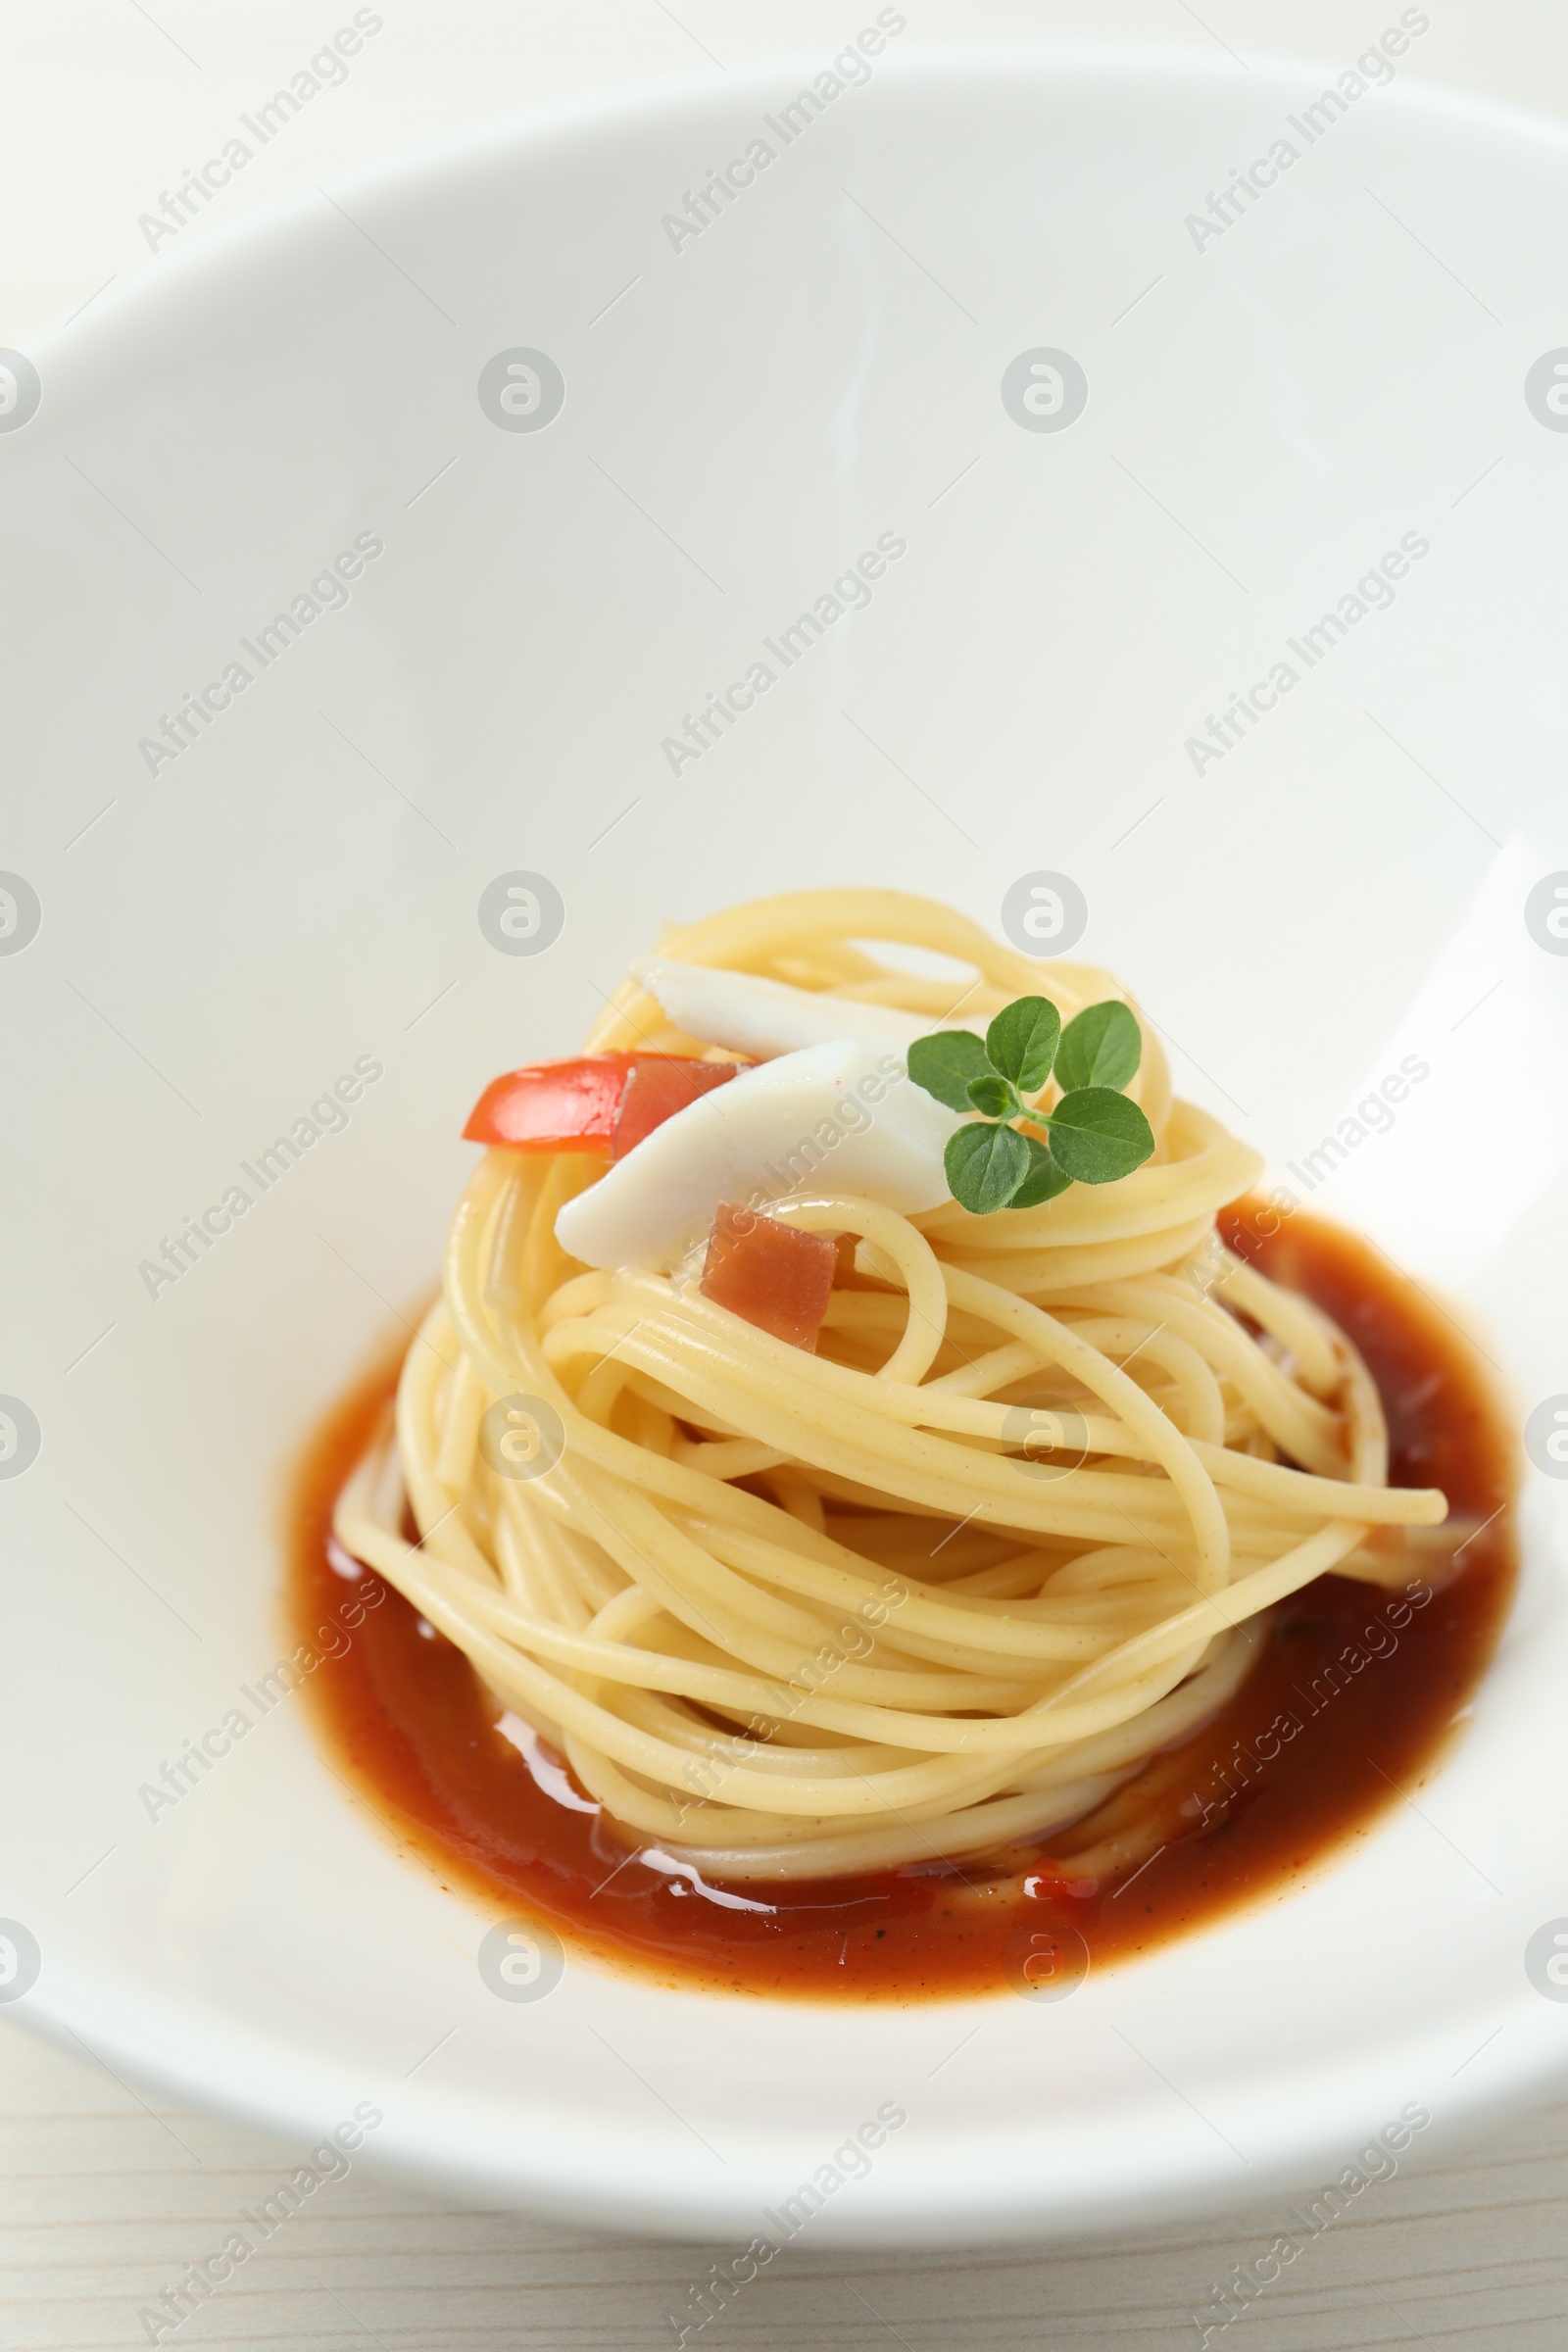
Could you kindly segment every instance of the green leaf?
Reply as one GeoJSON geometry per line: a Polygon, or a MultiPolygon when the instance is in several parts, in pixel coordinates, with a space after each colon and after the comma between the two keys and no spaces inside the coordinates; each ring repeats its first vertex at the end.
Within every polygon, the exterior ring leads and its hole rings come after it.
{"type": "Polygon", "coordinates": [[[1025,1133],[1023,1138],[1029,1150],[1030,1166],[1022,1182],[1006,1205],[1019,1209],[1037,1205],[1054,1197],[1069,1187],[1073,1180],[1058,1164],[1051,1151],[1037,1139],[1025,1133]]]}
{"type": "Polygon", "coordinates": [[[1065,1027],[1055,1060],[1055,1076],[1063,1094],[1087,1088],[1124,1089],[1136,1073],[1141,1060],[1142,1043],[1138,1022],[1130,1007],[1118,1001],[1107,1001],[1089,1006],[1065,1027]]]}
{"type": "Polygon", "coordinates": [[[967,1091],[967,1104],[988,1117],[998,1119],[1010,1118],[1018,1113],[1022,1106],[1016,1092],[1007,1079],[990,1070],[981,1076],[970,1081],[967,1091]]]}
{"type": "Polygon", "coordinates": [[[972,1123],[959,1128],[949,1140],[944,1154],[945,1168],[954,1197],[973,1214],[986,1215],[1004,1207],[1031,1167],[1026,1139],[1009,1126],[985,1123],[972,1123]]]}
{"type": "Polygon", "coordinates": [[[1072,1180],[1092,1184],[1111,1183],[1126,1175],[1152,1155],[1155,1139],[1142,1110],[1113,1088],[1097,1086],[1069,1092],[1045,1118],[1050,1131],[1052,1156],[1072,1180]]]}
{"type": "Polygon", "coordinates": [[[969,1109],[968,1083],[991,1068],[982,1041],[968,1030],[939,1032],[912,1042],[906,1057],[909,1078],[949,1107],[963,1113],[969,1109]]]}
{"type": "Polygon", "coordinates": [[[1042,996],[1020,998],[1000,1011],[988,1027],[985,1047],[992,1066],[1023,1092],[1036,1093],[1049,1079],[1061,1032],[1060,1014],[1055,1005],[1042,996]]]}

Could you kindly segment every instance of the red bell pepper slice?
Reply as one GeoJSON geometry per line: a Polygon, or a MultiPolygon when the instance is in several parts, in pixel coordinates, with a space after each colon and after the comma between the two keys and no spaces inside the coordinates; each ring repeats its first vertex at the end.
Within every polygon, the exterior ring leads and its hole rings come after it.
{"type": "Polygon", "coordinates": [[[713,1062],[652,1054],[633,1056],[613,1133],[613,1156],[618,1160],[658,1125],[716,1086],[734,1077],[741,1065],[734,1062],[713,1062]]]}
{"type": "Polygon", "coordinates": [[[656,1126],[712,1087],[734,1076],[741,1064],[670,1055],[609,1053],[526,1066],[500,1076],[480,1096],[463,1131],[466,1139],[524,1152],[606,1151],[619,1158],[656,1126]]]}
{"type": "Polygon", "coordinates": [[[529,1152],[610,1149],[632,1059],[627,1054],[607,1054],[525,1066],[496,1078],[479,1098],[463,1131],[466,1139],[529,1152]]]}

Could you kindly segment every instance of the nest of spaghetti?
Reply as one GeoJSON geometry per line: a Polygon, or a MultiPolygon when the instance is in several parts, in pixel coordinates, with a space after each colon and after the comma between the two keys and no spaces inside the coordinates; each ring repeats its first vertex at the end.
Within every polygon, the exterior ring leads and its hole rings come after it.
{"type": "MultiPolygon", "coordinates": [[[[912,1215],[834,1186],[831,1160],[767,1204],[771,1220],[837,1241],[837,1267],[813,1353],[705,1297],[691,1255],[662,1269],[584,1267],[557,1240],[557,1215],[604,1167],[590,1152],[489,1150],[453,1217],[440,1295],[409,1348],[391,1429],[344,1489],[335,1533],[469,1658],[497,1700],[556,1748],[613,1829],[712,1881],[777,1883],[1050,1851],[1081,1879],[1126,1867],[1156,1835],[1116,1790],[1220,1710],[1250,1671],[1272,1605],[1328,1571],[1389,1585],[1407,1578],[1412,1534],[1445,1518],[1441,1493],[1389,1487],[1387,1434],[1377,1392],[1353,1346],[1329,1318],[1224,1249],[1215,1216],[1257,1180],[1259,1157],[1172,1090],[1157,1035],[1141,1015],[1145,1052],[1132,1093],[1155,1136],[1154,1156],[1128,1176],[983,1217],[951,1200],[912,1215]]],[[[1042,989],[1068,1014],[1123,990],[1104,972],[1017,955],[952,910],[896,893],[827,890],[760,903],[665,936],[661,954],[941,1020],[958,995],[980,1015],[1042,989]],[[946,959],[959,977],[930,978],[871,953],[867,942],[946,959]]],[[[587,1042],[594,1052],[710,1053],[628,980],[587,1042]]]]}

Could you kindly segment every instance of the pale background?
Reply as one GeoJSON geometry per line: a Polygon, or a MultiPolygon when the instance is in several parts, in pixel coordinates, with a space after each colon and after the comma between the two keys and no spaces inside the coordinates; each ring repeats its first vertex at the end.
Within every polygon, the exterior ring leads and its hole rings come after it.
{"type": "MultiPolygon", "coordinates": [[[[113,281],[157,265],[136,220],[353,15],[353,0],[0,0],[0,215],[10,227],[0,278],[0,346],[23,347],[38,327],[76,312],[113,281]]],[[[356,2173],[299,2215],[170,2340],[181,2345],[376,2345],[414,2352],[673,2346],[667,2318],[718,2251],[588,2236],[504,2215],[455,2214],[356,2173]]],[[[220,2242],[238,2209],[268,2195],[302,2153],[174,2110],[9,2028],[0,2032],[1,2344],[24,2347],[115,2347],[145,2342],[139,2307],[220,2242]]],[[[338,87],[322,92],[177,238],[181,250],[251,211],[362,162],[505,113],[622,82],[794,51],[834,50],[871,14],[844,0],[379,0],[384,23],[338,87]]],[[[1425,2147],[1320,2239],[1222,2336],[1228,2352],[1347,2352],[1361,2345],[1442,2345],[1446,2352],[1558,2352],[1568,2339],[1568,2106],[1496,2126],[1484,2140],[1425,2147]]],[[[790,2251],[690,2345],[755,2348],[1030,2346],[1087,2352],[1113,2339],[1139,2352],[1200,2345],[1193,2315],[1232,2264],[1250,2262],[1288,2223],[1266,2205],[1200,2227],[1179,2226],[1054,2252],[859,2256],[790,2251]]],[[[1304,54],[1343,65],[1399,14],[1374,0],[1203,0],[1200,15],[1180,0],[904,0],[911,39],[1058,35],[1228,49],[1243,74],[1249,54],[1304,54]]],[[[1568,11],[1559,6],[1427,0],[1433,24],[1401,74],[1568,117],[1568,11]]]]}

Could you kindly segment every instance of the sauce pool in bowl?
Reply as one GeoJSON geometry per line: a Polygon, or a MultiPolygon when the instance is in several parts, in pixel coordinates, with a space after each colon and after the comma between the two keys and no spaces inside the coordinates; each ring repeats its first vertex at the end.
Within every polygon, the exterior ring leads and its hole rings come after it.
{"type": "Polygon", "coordinates": [[[785,1998],[905,2002],[1012,1989],[1049,1997],[1091,1967],[1131,1959],[1262,1898],[1282,1899],[1432,1771],[1492,1656],[1514,1588],[1515,1440],[1475,1349],[1438,1306],[1365,1242],[1301,1212],[1287,1222],[1248,1201],[1221,1216],[1221,1238],[1271,1278],[1325,1308],[1360,1350],[1379,1388],[1390,1430],[1392,1485],[1442,1487],[1468,1534],[1412,1567],[1409,1583],[1390,1590],[1329,1575],[1269,1613],[1256,1666],[1203,1729],[1153,1759],[1093,1815],[1050,1840],[1061,1864],[940,1864],[829,1882],[708,1887],[667,1857],[642,1861],[537,1740],[522,1749],[496,1727],[496,1705],[462,1653],[368,1570],[346,1585],[350,1563],[330,1539],[334,1499],[387,1409],[400,1365],[386,1360],[325,1418],[300,1463],[291,1499],[287,1603],[296,1642],[359,1615],[309,1678],[307,1703],[329,1760],[365,1793],[401,1849],[496,1918],[522,1914],[550,1925],[570,1948],[667,1984],[785,1998]],[[1073,1879],[1070,1860],[1142,1812],[1160,1822],[1157,1849],[1094,1882],[1073,1879]]]}

